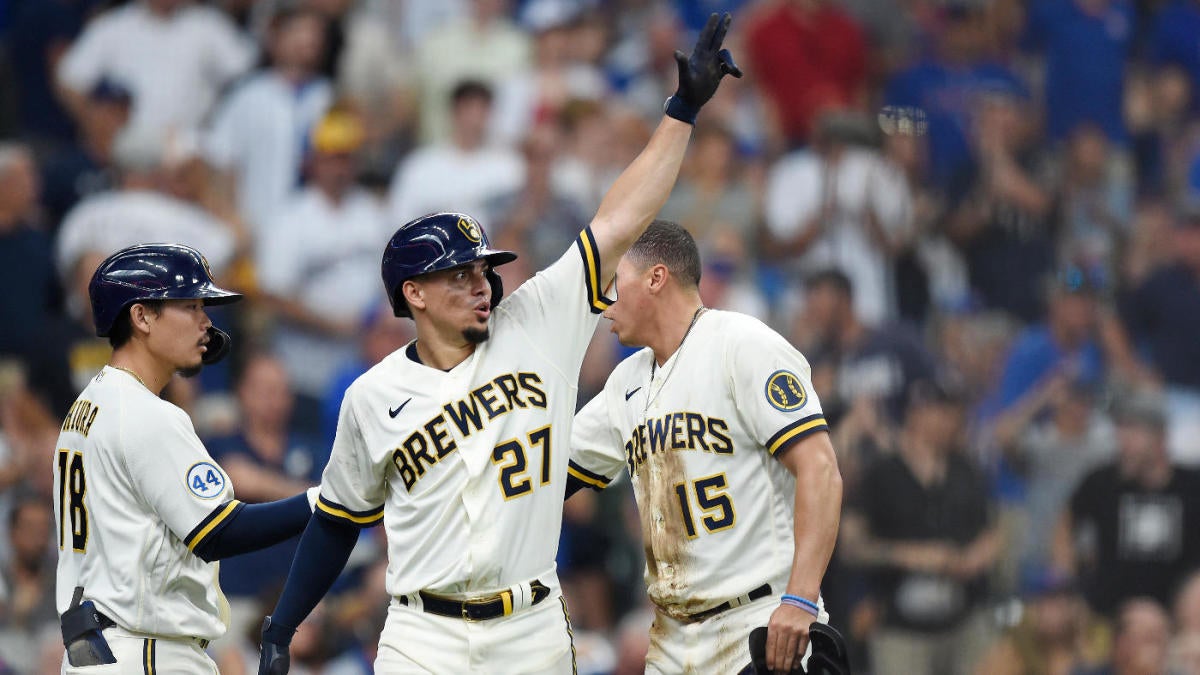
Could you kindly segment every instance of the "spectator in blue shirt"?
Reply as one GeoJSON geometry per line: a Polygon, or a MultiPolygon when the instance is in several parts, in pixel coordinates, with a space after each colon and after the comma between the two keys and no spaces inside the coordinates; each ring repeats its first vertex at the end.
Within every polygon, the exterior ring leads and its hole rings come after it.
{"type": "MultiPolygon", "coordinates": [[[[286,370],[278,360],[266,353],[248,355],[236,379],[235,392],[241,416],[239,433],[206,440],[206,446],[213,457],[228,473],[239,500],[249,503],[270,501],[305,490],[319,481],[324,466],[320,444],[297,434],[291,428],[291,416],[294,399],[286,370]]],[[[298,536],[271,547],[223,561],[220,570],[220,585],[229,598],[232,612],[231,634],[240,634],[243,628],[262,619],[257,612],[257,597],[266,587],[281,586],[287,575],[299,540],[298,536]]]]}
{"type": "Polygon", "coordinates": [[[923,121],[928,130],[930,178],[938,188],[945,188],[953,176],[972,158],[969,137],[980,100],[990,94],[1001,93],[1026,97],[1027,89],[1020,79],[1006,67],[988,59],[984,12],[978,3],[961,0],[948,0],[945,12],[945,22],[937,36],[935,49],[931,55],[916,65],[895,75],[887,84],[884,93],[885,104],[901,110],[920,109],[924,114],[923,121]]]}
{"type": "MultiPolygon", "coordinates": [[[[1149,50],[1152,61],[1159,65],[1177,65],[1187,71],[1191,79],[1193,91],[1200,91],[1200,0],[1176,0],[1160,12],[1153,28],[1149,50]]],[[[1200,97],[1193,96],[1193,109],[1197,108],[1200,97]]]]}
{"type": "Polygon", "coordinates": [[[1047,133],[1050,140],[1061,141],[1082,122],[1091,122],[1101,127],[1112,142],[1122,143],[1127,139],[1122,114],[1124,68],[1133,38],[1134,10],[1129,0],[1042,0],[1030,3],[1025,43],[1029,49],[1044,52],[1046,64],[1044,103],[1047,117],[1047,133]]]}

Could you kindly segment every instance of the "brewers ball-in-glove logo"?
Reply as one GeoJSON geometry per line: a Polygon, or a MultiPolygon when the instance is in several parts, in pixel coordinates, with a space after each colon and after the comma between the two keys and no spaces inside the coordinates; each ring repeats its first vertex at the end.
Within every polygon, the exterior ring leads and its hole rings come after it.
{"type": "Polygon", "coordinates": [[[472,219],[464,217],[458,219],[457,225],[460,230],[470,241],[478,243],[482,238],[482,234],[479,224],[472,219]]]}
{"type": "Polygon", "coordinates": [[[781,411],[788,412],[797,410],[804,406],[807,396],[799,378],[792,372],[785,370],[780,370],[771,374],[768,378],[765,391],[766,397],[772,406],[781,411]]]}

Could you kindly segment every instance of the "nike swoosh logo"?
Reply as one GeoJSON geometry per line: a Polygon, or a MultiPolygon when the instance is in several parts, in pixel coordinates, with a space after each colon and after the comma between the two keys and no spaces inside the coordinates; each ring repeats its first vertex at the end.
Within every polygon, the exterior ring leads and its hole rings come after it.
{"type": "Polygon", "coordinates": [[[397,407],[389,410],[389,414],[391,418],[397,417],[403,409],[412,399],[411,397],[397,407]]]}
{"type": "Polygon", "coordinates": [[[640,391],[641,387],[639,387],[629,391],[625,393],[625,400],[628,401],[635,394],[640,391]]]}

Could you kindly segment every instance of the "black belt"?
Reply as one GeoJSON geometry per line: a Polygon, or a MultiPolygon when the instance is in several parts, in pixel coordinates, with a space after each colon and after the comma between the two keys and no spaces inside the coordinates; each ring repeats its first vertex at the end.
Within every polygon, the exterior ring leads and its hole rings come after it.
{"type": "Polygon", "coordinates": [[[688,616],[688,621],[700,621],[711,617],[733,608],[737,607],[767,596],[772,592],[768,583],[763,585],[751,591],[745,595],[723,603],[704,611],[694,614],[688,616]]]}
{"type": "MultiPolygon", "coordinates": [[[[506,590],[494,595],[461,601],[432,594],[425,591],[419,591],[424,611],[443,616],[463,619],[469,621],[481,621],[509,615],[514,612],[512,590],[506,590]]],[[[535,579],[530,585],[532,594],[532,605],[538,604],[550,595],[550,588],[535,579]]],[[[409,605],[408,597],[403,595],[398,598],[402,605],[409,605]]]]}
{"type": "MultiPolygon", "coordinates": [[[[99,622],[101,630],[117,626],[116,622],[101,612],[96,611],[96,616],[99,622]]],[[[195,643],[202,649],[207,649],[211,641],[207,639],[192,637],[180,638],[189,640],[195,643]]]]}

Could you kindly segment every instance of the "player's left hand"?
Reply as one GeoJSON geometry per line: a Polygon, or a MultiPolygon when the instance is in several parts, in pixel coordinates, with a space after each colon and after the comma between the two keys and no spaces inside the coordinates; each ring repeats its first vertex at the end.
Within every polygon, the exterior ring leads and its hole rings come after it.
{"type": "Polygon", "coordinates": [[[743,72],[734,62],[730,52],[721,47],[732,18],[728,12],[721,16],[713,12],[701,33],[690,56],[677,50],[674,54],[679,73],[678,87],[667,108],[667,114],[690,124],[694,124],[696,115],[701,107],[714,95],[722,78],[727,75],[741,78],[743,72]]]}
{"type": "Polygon", "coordinates": [[[773,613],[769,621],[766,645],[766,658],[768,668],[775,673],[792,673],[794,668],[799,673],[800,663],[808,644],[810,625],[817,620],[814,615],[803,609],[789,604],[781,604],[773,613]]]}

